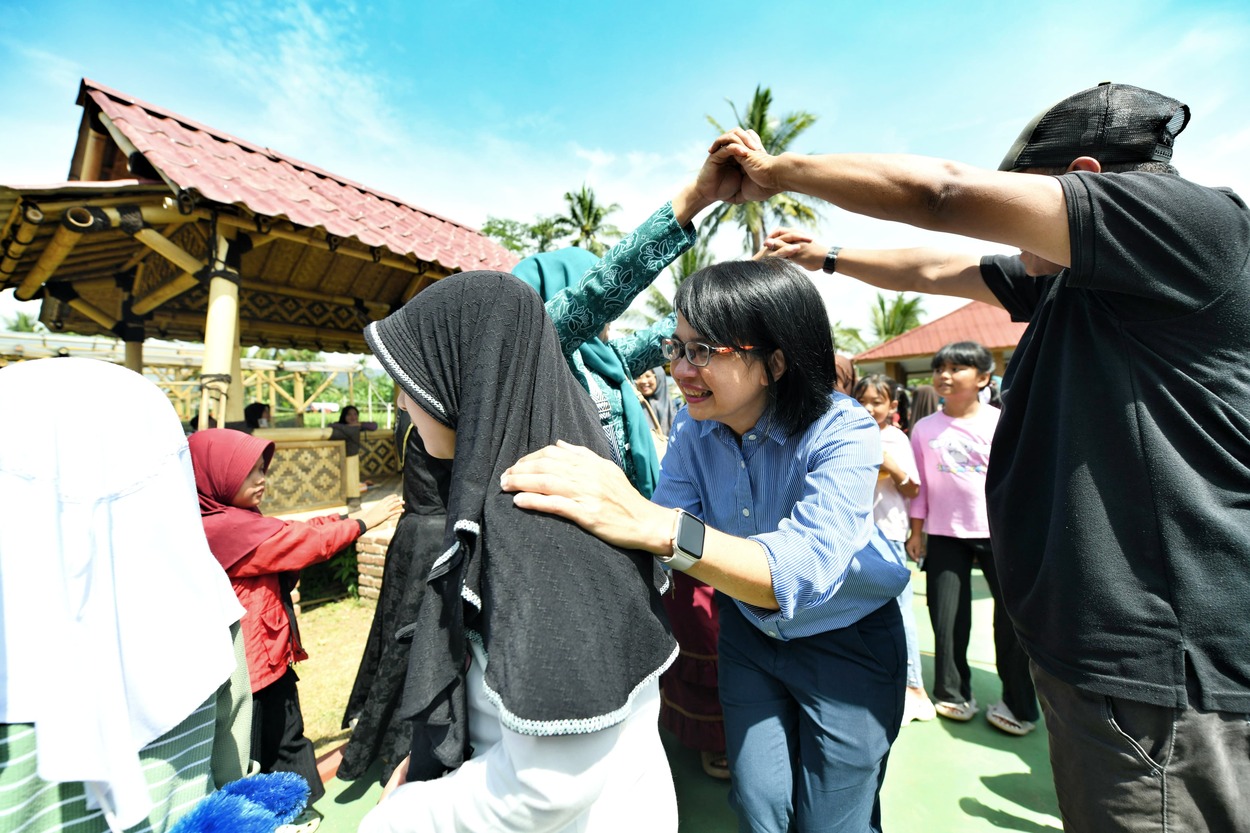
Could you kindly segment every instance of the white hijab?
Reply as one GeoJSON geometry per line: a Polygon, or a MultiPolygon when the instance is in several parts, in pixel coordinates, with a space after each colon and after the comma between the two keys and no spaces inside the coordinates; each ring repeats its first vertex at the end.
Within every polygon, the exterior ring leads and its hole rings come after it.
{"type": "Polygon", "coordinates": [[[185,719],[225,681],[236,664],[228,628],[244,613],[205,539],[186,439],[170,402],[156,386],[130,370],[92,359],[58,358],[27,361],[0,370],[0,722],[36,724],[39,777],[52,782],[84,781],[89,806],[100,806],[113,829],[131,826],[147,816],[152,806],[137,752],[185,719]]]}

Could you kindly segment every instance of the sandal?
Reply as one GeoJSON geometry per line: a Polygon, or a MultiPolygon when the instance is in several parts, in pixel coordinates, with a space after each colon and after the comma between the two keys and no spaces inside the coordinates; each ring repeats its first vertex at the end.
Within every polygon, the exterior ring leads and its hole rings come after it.
{"type": "Polygon", "coordinates": [[[960,703],[944,701],[939,701],[934,704],[935,713],[948,719],[960,722],[966,722],[972,719],[979,711],[975,698],[968,701],[960,703]]]}
{"type": "Polygon", "coordinates": [[[701,761],[704,772],[714,778],[727,781],[731,777],[726,754],[722,752],[715,752],[703,750],[701,754],[701,761]]]}
{"type": "Polygon", "coordinates": [[[990,724],[1001,731],[1014,736],[1025,736],[1037,728],[1034,722],[1017,719],[1013,712],[1001,701],[987,708],[986,719],[990,724]]]}
{"type": "Polygon", "coordinates": [[[905,726],[914,721],[928,721],[933,719],[937,713],[933,704],[923,689],[908,688],[905,697],[904,711],[901,725],[905,726]]]}

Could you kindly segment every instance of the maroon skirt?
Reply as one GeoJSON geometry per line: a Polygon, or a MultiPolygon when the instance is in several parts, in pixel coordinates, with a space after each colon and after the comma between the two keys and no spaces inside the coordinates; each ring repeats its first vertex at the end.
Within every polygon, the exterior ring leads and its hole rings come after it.
{"type": "Polygon", "coordinates": [[[719,619],[713,588],[676,570],[672,574],[673,590],[662,597],[680,648],[679,657],[661,677],[661,724],[675,735],[684,746],[700,751],[723,752],[726,747],[722,714],[717,684],[719,619]]]}

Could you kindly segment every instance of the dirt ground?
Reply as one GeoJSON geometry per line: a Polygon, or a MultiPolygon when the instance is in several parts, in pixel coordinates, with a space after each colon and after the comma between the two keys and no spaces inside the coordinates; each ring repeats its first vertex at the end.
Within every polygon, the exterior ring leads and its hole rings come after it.
{"type": "Polygon", "coordinates": [[[340,728],[344,709],[353,684],[374,614],[375,604],[371,599],[350,599],[325,604],[300,614],[299,625],[302,642],[310,658],[295,667],[299,678],[298,690],[305,724],[305,734],[314,744],[318,754],[344,741],[350,732],[340,728]]]}

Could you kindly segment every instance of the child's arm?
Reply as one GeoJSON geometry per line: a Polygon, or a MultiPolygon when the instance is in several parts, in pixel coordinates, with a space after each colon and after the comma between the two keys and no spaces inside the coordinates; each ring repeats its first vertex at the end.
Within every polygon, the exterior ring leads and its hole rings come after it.
{"type": "Polygon", "coordinates": [[[316,524],[289,520],[284,527],[227,570],[227,574],[232,578],[241,578],[295,571],[329,559],[357,539],[362,534],[362,525],[353,519],[339,520],[331,517],[319,519],[316,524]]]}
{"type": "Polygon", "coordinates": [[[904,466],[886,450],[883,455],[882,471],[887,474],[897,489],[903,497],[910,499],[914,498],[919,494],[920,486],[918,479],[913,477],[904,466]]]}
{"type": "Polygon", "coordinates": [[[925,556],[924,538],[923,535],[924,519],[918,518],[910,518],[910,534],[908,539],[905,544],[905,548],[908,555],[912,560],[921,563],[925,556]]]}

